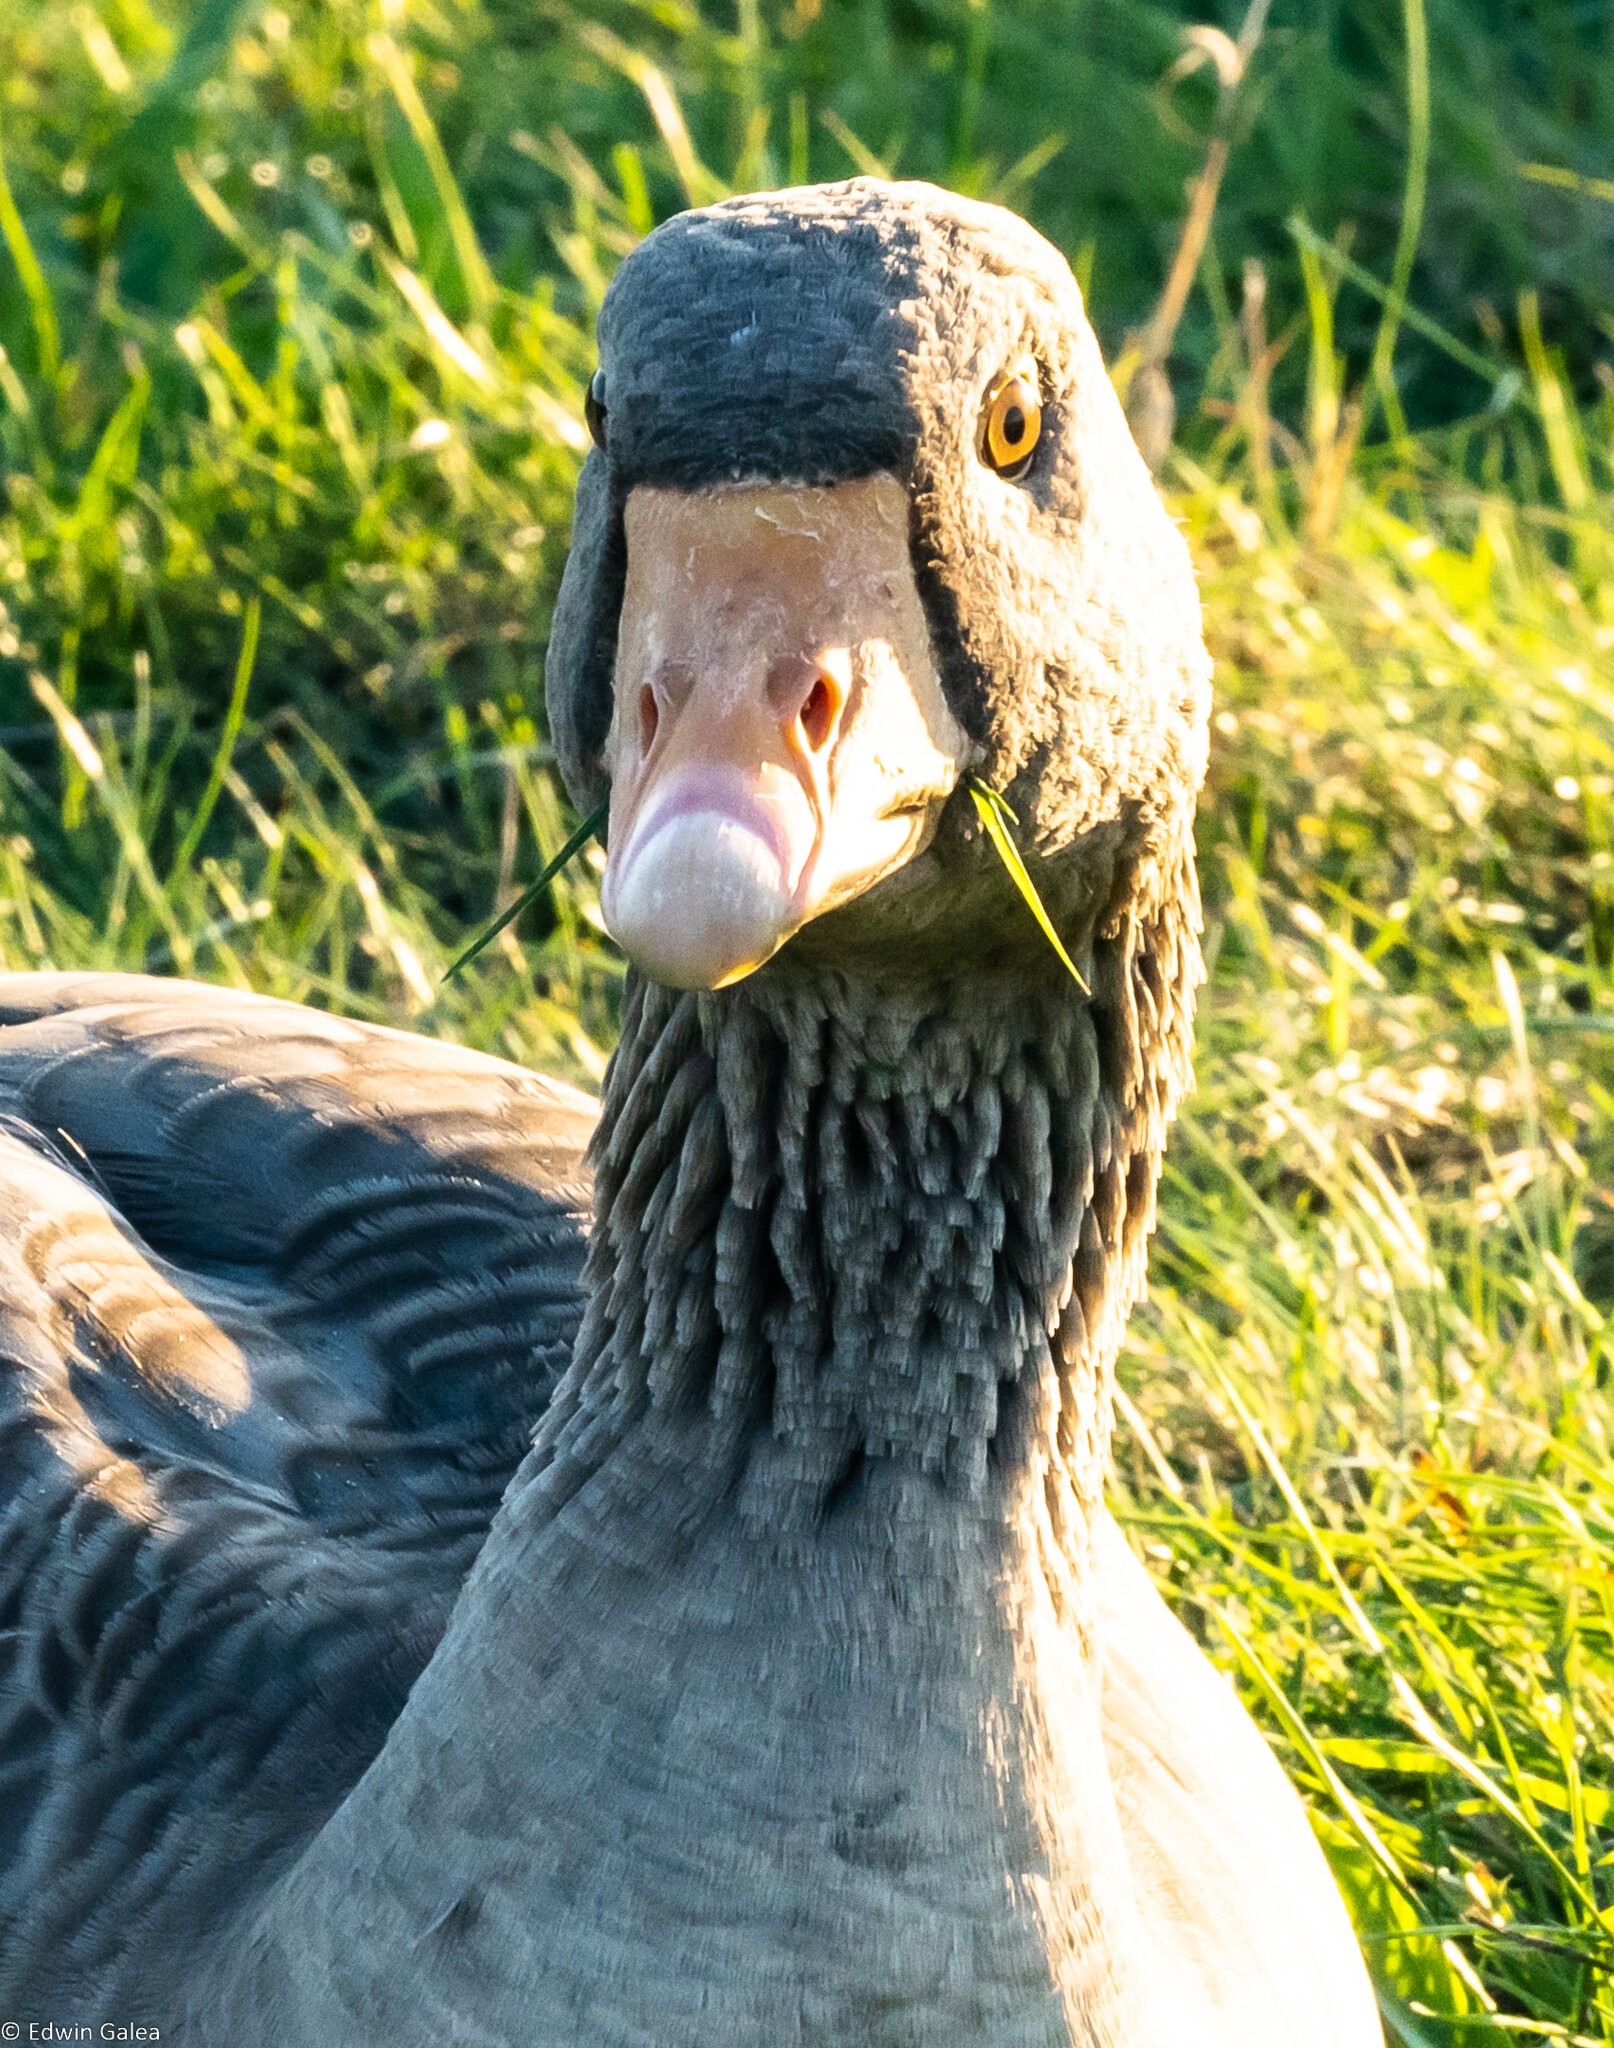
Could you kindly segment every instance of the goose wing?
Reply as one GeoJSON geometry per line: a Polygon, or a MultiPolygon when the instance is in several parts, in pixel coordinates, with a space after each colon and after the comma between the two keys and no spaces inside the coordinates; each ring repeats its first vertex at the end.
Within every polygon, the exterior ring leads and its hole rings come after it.
{"type": "Polygon", "coordinates": [[[1107,1759],[1138,1894],[1146,1943],[1165,2010],[1195,2014],[1193,2037],[1198,2043],[1236,2043],[1238,2048],[1292,2048],[1296,2014],[1307,2014],[1306,2048],[1383,2048],[1370,1982],[1337,1889],[1300,1804],[1271,1751],[1225,1681],[1169,1611],[1115,1523],[1105,1514],[1098,1527],[1096,1584],[1103,1655],[1103,1728],[1107,1759]]]}
{"type": "Polygon", "coordinates": [[[502,1493],[569,1354],[578,1311],[591,1100],[498,1060],[244,994],[140,977],[0,976],[0,1986],[115,1982],[119,1953],[155,1933],[145,1917],[162,1900],[164,1942],[207,1924],[225,1857],[233,1893],[298,1849],[365,1769],[433,1648],[502,1493]]]}

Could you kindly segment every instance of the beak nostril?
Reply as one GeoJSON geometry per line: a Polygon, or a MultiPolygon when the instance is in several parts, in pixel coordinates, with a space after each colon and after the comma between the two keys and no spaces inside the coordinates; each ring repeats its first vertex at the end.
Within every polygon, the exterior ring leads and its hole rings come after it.
{"type": "Polygon", "coordinates": [[[838,711],[838,693],[828,677],[821,670],[816,676],[798,715],[803,734],[809,747],[815,752],[822,750],[832,734],[838,711]]]}
{"type": "Polygon", "coordinates": [[[785,732],[811,755],[821,753],[833,738],[846,705],[850,678],[837,672],[837,651],[831,650],[826,654],[781,656],[770,663],[766,680],[767,697],[785,732]]]}
{"type": "Polygon", "coordinates": [[[641,689],[639,703],[639,738],[641,755],[647,755],[654,741],[660,722],[660,710],[654,690],[647,682],[641,689]]]}

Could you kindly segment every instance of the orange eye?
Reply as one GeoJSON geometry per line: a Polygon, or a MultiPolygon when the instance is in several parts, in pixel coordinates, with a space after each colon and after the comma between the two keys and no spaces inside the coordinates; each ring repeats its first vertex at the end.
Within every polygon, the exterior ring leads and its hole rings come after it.
{"type": "Polygon", "coordinates": [[[1041,428],[1041,404],[1034,371],[1023,370],[1002,379],[990,390],[983,415],[979,440],[979,457],[1004,480],[1016,481],[1026,473],[1039,439],[1041,428]]]}

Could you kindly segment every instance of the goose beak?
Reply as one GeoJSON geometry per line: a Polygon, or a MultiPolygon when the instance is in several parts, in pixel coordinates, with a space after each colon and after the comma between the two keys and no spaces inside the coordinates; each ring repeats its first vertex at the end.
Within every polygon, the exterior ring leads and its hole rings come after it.
{"type": "Polygon", "coordinates": [[[612,934],[643,973],[671,987],[718,989],[751,974],[809,920],[865,891],[921,850],[958,778],[967,743],[943,699],[909,556],[907,494],[889,473],[831,486],[738,486],[692,493],[640,485],[626,501],[627,567],[617,649],[615,713],[609,745],[612,792],[602,910],[612,934]]]}

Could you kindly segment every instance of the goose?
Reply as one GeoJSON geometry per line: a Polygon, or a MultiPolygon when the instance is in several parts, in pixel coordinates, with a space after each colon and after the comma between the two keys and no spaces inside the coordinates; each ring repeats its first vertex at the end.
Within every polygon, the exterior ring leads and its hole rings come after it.
{"type": "Polygon", "coordinates": [[[7,975],[0,999],[0,2013],[195,2045],[816,2048],[1363,2048],[1382,2039],[1359,1950],[1298,1798],[1229,1688],[1164,1606],[1102,1504],[1114,1356],[1143,1275],[1163,1143],[1186,1084],[1201,951],[1190,827],[1206,753],[1208,669],[1189,555],[1132,445],[1067,264],[1013,214],[924,186],[864,179],[730,200],[672,218],[625,259],[604,302],[573,538],[547,659],[550,729],[579,812],[610,806],[601,906],[631,965],[603,1100],[448,1045],[245,994],[135,976],[7,975]],[[1066,957],[1055,955],[990,844],[975,794],[1003,803],[1066,957]]]}

